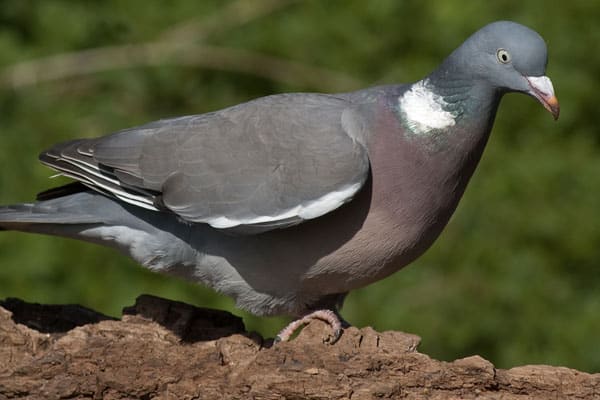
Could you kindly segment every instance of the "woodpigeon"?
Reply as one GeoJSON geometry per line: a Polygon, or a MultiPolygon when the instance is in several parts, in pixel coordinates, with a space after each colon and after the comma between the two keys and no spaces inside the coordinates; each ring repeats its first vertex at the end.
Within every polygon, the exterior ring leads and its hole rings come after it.
{"type": "Polygon", "coordinates": [[[347,292],[384,278],[415,260],[434,242],[452,215],[484,150],[501,97],[508,92],[522,92],[535,98],[558,119],[559,107],[551,81],[545,74],[548,53],[543,38],[533,30],[511,21],[492,22],[472,35],[430,74],[416,83],[380,86],[343,94],[296,93],[267,96],[211,113],[161,120],[99,138],[74,140],[54,146],[40,155],[42,163],[77,181],[38,194],[37,202],[0,207],[0,228],[70,237],[119,249],[150,270],[174,274],[208,286],[235,299],[237,306],[257,315],[286,315],[298,318],[280,332],[278,340],[288,340],[295,330],[313,318],[323,319],[333,327],[333,343],[342,333],[343,323],[338,313],[347,292]]]}

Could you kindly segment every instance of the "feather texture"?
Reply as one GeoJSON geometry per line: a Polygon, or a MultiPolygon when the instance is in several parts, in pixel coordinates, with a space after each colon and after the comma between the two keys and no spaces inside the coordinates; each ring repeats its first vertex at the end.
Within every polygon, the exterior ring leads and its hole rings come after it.
{"type": "Polygon", "coordinates": [[[352,199],[363,185],[368,175],[369,162],[365,146],[361,142],[361,123],[347,114],[352,113],[352,103],[334,96],[317,94],[289,94],[270,96],[212,113],[157,121],[138,128],[125,130],[99,139],[82,139],[60,144],[41,154],[41,161],[65,175],[78,180],[91,188],[141,207],[154,210],[166,209],[191,222],[207,223],[216,228],[237,229],[241,233],[255,233],[296,224],[326,214],[352,199]]]}

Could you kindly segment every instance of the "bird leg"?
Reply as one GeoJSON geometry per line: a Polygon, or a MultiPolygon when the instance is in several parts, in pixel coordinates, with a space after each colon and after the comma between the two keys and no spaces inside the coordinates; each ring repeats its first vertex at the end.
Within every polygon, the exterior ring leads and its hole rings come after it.
{"type": "Polygon", "coordinates": [[[318,319],[323,321],[329,324],[333,331],[333,336],[328,339],[329,344],[333,344],[337,342],[341,336],[344,328],[350,325],[340,317],[335,311],[327,309],[313,311],[299,319],[293,321],[283,328],[275,338],[273,343],[277,343],[290,340],[291,336],[301,327],[308,324],[311,320],[318,319]]]}

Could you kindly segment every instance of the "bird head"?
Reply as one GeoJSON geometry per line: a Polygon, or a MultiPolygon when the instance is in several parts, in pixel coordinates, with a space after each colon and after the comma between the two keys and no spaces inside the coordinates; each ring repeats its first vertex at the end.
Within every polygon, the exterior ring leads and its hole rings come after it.
{"type": "Polygon", "coordinates": [[[468,38],[451,56],[455,65],[473,74],[473,78],[483,82],[502,93],[513,92],[522,92],[535,98],[553,115],[554,119],[558,119],[560,109],[551,80],[546,76],[547,52],[546,44],[540,35],[534,31],[520,24],[508,21],[499,21],[487,25],[468,38]]]}

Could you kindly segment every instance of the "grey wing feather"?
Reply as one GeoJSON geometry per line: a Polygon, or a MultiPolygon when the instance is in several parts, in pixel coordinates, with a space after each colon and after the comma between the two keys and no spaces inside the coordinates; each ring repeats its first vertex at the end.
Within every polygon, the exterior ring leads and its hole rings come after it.
{"type": "Polygon", "coordinates": [[[216,112],[158,121],[101,138],[74,141],[58,145],[39,156],[43,162],[95,189],[142,207],[153,209],[165,208],[192,222],[205,222],[217,228],[232,229],[242,233],[252,233],[290,226],[328,213],[351,199],[360,189],[368,177],[369,165],[367,151],[362,141],[364,124],[356,122],[361,116],[348,117],[353,104],[334,96],[315,94],[286,94],[266,97],[216,112]]]}

